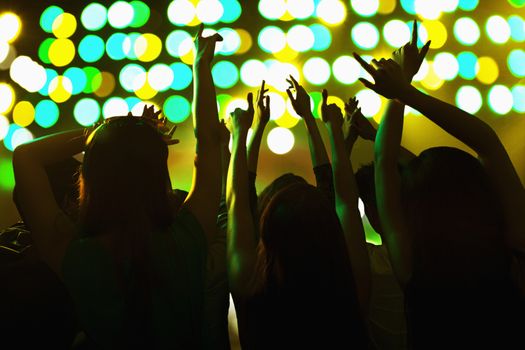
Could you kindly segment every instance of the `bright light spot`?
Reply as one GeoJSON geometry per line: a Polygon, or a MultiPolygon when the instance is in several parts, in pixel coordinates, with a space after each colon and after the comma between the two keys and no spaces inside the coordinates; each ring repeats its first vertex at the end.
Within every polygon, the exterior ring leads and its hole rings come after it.
{"type": "Polygon", "coordinates": [[[424,21],[422,25],[426,28],[429,37],[432,39],[430,49],[436,49],[441,48],[446,42],[448,37],[447,30],[443,23],[439,21],[424,21]]]}
{"type": "Polygon", "coordinates": [[[421,84],[422,84],[424,88],[431,90],[436,90],[440,88],[444,83],[444,80],[437,75],[435,70],[434,68],[434,64],[433,62],[429,62],[429,69],[427,74],[423,80],[421,80],[421,84]]]}
{"type": "Polygon", "coordinates": [[[266,95],[270,97],[270,100],[271,120],[275,120],[280,118],[281,117],[282,117],[286,110],[286,103],[284,99],[280,94],[274,92],[270,92],[266,95]]]}
{"type": "Polygon", "coordinates": [[[314,24],[310,26],[310,30],[311,29],[314,35],[314,43],[312,49],[315,51],[323,51],[329,48],[332,42],[332,38],[330,30],[321,24],[314,24]]]}
{"type": "Polygon", "coordinates": [[[479,39],[480,35],[480,31],[478,26],[476,22],[472,19],[467,17],[464,17],[457,20],[454,25],[454,33],[456,38],[461,44],[469,46],[474,45],[479,39]]]}
{"type": "Polygon", "coordinates": [[[58,67],[62,67],[67,65],[71,63],[75,56],[76,51],[75,46],[70,39],[56,39],[51,45],[49,49],[49,58],[52,64],[58,67]]]}
{"type": "Polygon", "coordinates": [[[493,58],[486,56],[479,58],[476,65],[477,79],[482,83],[488,85],[493,84],[497,79],[499,75],[499,68],[497,62],[493,58]]]}
{"type": "Polygon", "coordinates": [[[235,109],[240,108],[244,110],[247,110],[248,106],[248,102],[247,102],[246,98],[237,98],[229,101],[227,105],[224,113],[223,118],[227,120],[230,116],[235,110],[235,109]]]}
{"type": "Polygon", "coordinates": [[[119,80],[121,85],[126,91],[130,92],[134,91],[135,81],[139,76],[144,76],[140,79],[143,81],[141,86],[143,85],[146,79],[146,72],[144,68],[139,65],[135,64],[129,64],[124,66],[121,71],[119,75],[119,80]]]}
{"type": "Polygon", "coordinates": [[[286,36],[284,32],[278,27],[272,26],[268,26],[263,29],[259,34],[258,41],[261,49],[269,53],[273,53],[281,51],[286,45],[286,36]]]}
{"type": "Polygon", "coordinates": [[[356,99],[359,101],[359,105],[364,116],[369,118],[375,115],[380,112],[381,106],[381,99],[379,95],[372,91],[368,89],[359,91],[356,95],[356,99]]]}
{"type": "Polygon", "coordinates": [[[194,19],[196,12],[194,5],[190,1],[186,0],[175,0],[170,3],[168,10],[168,18],[172,24],[180,26],[185,25],[189,23],[194,19]]]}
{"type": "Polygon", "coordinates": [[[57,103],[61,103],[67,101],[71,97],[73,88],[72,82],[69,78],[62,76],[57,76],[50,82],[48,90],[49,96],[51,99],[57,103]]]}
{"type": "Polygon", "coordinates": [[[250,59],[243,63],[240,70],[240,76],[243,83],[248,86],[253,87],[257,87],[261,85],[262,80],[266,79],[267,74],[267,70],[266,65],[262,62],[258,60],[254,59],[250,59]]]}
{"type": "Polygon", "coordinates": [[[483,100],[481,94],[478,89],[472,86],[462,86],[462,87],[458,89],[456,96],[456,104],[458,107],[471,114],[477,113],[480,109],[482,105],[483,100]]]}
{"type": "Polygon", "coordinates": [[[107,9],[102,5],[98,3],[91,3],[83,9],[81,16],[81,22],[86,29],[94,31],[101,29],[107,22],[107,9]]]}
{"type": "Polygon", "coordinates": [[[224,7],[219,1],[215,0],[202,0],[197,4],[196,11],[196,15],[198,19],[202,22],[206,24],[214,24],[218,22],[221,18],[224,12],[224,7]]]}
{"type": "Polygon", "coordinates": [[[407,24],[400,20],[392,20],[387,22],[383,28],[383,36],[388,44],[393,47],[397,48],[401,47],[407,43],[411,40],[411,33],[409,28],[407,24]]]}
{"type": "Polygon", "coordinates": [[[133,7],[130,3],[123,1],[117,1],[110,6],[108,12],[108,18],[109,24],[113,27],[117,29],[121,29],[126,27],[130,25],[133,20],[134,15],[134,11],[133,7]]]}
{"type": "Polygon", "coordinates": [[[184,97],[176,95],[172,95],[165,100],[163,107],[163,112],[170,122],[176,123],[180,123],[184,121],[188,118],[191,113],[191,106],[188,100],[184,97]]]}
{"type": "Polygon", "coordinates": [[[435,55],[433,63],[433,67],[438,77],[445,80],[453,80],[457,75],[459,71],[459,65],[456,58],[453,54],[446,52],[442,52],[435,55]]]}
{"type": "Polygon", "coordinates": [[[156,59],[160,54],[162,50],[162,42],[159,37],[154,34],[146,33],[139,36],[136,40],[134,46],[134,51],[137,58],[141,61],[146,62],[150,62],[156,59]]]}
{"type": "Polygon", "coordinates": [[[4,114],[10,111],[15,101],[15,95],[14,91],[10,85],[4,83],[0,83],[0,114],[4,114]]]}
{"type": "Polygon", "coordinates": [[[457,57],[459,65],[459,74],[462,78],[467,80],[471,80],[475,78],[479,67],[477,63],[478,59],[474,53],[466,51],[459,53],[457,57]]]}
{"type": "Polygon", "coordinates": [[[41,89],[45,85],[47,78],[46,72],[44,68],[36,62],[30,58],[26,56],[18,56],[13,62],[11,66],[10,72],[10,76],[12,80],[19,84],[23,88],[30,92],[35,92],[41,89]]]}
{"type": "Polygon", "coordinates": [[[231,55],[237,52],[241,45],[241,39],[237,31],[233,29],[229,28],[222,28],[217,32],[223,37],[223,41],[217,43],[217,47],[216,52],[217,52],[223,55],[231,55]]]}
{"type": "Polygon", "coordinates": [[[61,13],[53,22],[52,29],[53,33],[57,38],[62,39],[68,38],[73,35],[77,27],[77,23],[76,19],[72,14],[68,13],[61,13]]]}
{"type": "Polygon", "coordinates": [[[60,112],[58,106],[53,101],[49,100],[43,100],[39,101],[35,107],[35,122],[43,128],[49,128],[56,124],[57,120],[58,122],[60,112]]]}
{"type": "Polygon", "coordinates": [[[281,18],[286,12],[286,2],[283,0],[261,0],[258,5],[258,9],[262,16],[270,20],[275,20],[281,18]]]}
{"type": "Polygon", "coordinates": [[[168,35],[166,39],[166,48],[169,54],[173,57],[180,57],[182,52],[182,56],[188,53],[191,49],[193,45],[192,39],[191,35],[187,32],[182,30],[175,30],[168,35]],[[180,47],[184,44],[182,43],[186,43],[185,51],[180,52],[180,47]]]}
{"type": "Polygon", "coordinates": [[[425,58],[422,63],[418,72],[414,75],[413,80],[414,82],[418,82],[424,79],[427,75],[429,71],[429,65],[427,60],[425,58]]]}
{"type": "Polygon", "coordinates": [[[6,136],[8,132],[9,128],[9,123],[10,125],[8,118],[3,115],[0,114],[0,140],[3,140],[6,136]]]}
{"type": "Polygon", "coordinates": [[[11,43],[16,40],[21,30],[21,22],[19,17],[13,13],[9,13],[0,14],[0,42],[4,42],[11,43]]]}
{"type": "Polygon", "coordinates": [[[313,32],[309,27],[302,25],[296,25],[291,27],[287,34],[287,41],[289,46],[294,50],[300,52],[304,52],[309,50],[313,47],[315,38],[313,32]]]}
{"type": "Polygon", "coordinates": [[[154,89],[158,91],[166,91],[172,84],[174,79],[174,75],[172,69],[168,65],[164,64],[156,64],[151,67],[149,71],[147,76],[150,86],[154,89]]]}
{"type": "Polygon", "coordinates": [[[314,14],[315,10],[315,5],[313,0],[288,0],[286,6],[287,9],[291,16],[297,19],[305,19],[310,17],[314,14]]]}
{"type": "Polygon", "coordinates": [[[328,24],[333,25],[341,24],[345,19],[347,14],[347,10],[345,6],[341,1],[337,0],[321,0],[317,6],[317,15],[320,19],[328,24]]]}
{"type": "Polygon", "coordinates": [[[187,88],[191,83],[193,78],[192,69],[185,64],[181,62],[175,62],[170,65],[170,69],[172,70],[173,74],[173,83],[172,81],[171,89],[179,91],[187,88]]]}
{"type": "Polygon", "coordinates": [[[507,59],[507,62],[509,69],[513,75],[520,78],[525,77],[525,65],[523,64],[525,61],[525,51],[521,49],[515,49],[510,52],[507,59]]]}
{"type": "Polygon", "coordinates": [[[269,132],[267,138],[267,144],[270,150],[274,153],[280,155],[287,153],[293,148],[295,139],[293,133],[288,129],[280,127],[276,127],[269,132]]]}
{"type": "Polygon", "coordinates": [[[511,29],[507,21],[503,17],[499,16],[491,16],[487,21],[485,29],[487,34],[492,41],[498,44],[506,43],[509,39],[511,34],[511,29]]]}
{"type": "Polygon", "coordinates": [[[361,69],[361,67],[357,61],[353,57],[347,56],[341,56],[335,60],[332,67],[334,76],[340,82],[344,84],[349,85],[355,83],[359,77],[361,69]]]}
{"type": "Polygon", "coordinates": [[[516,112],[520,113],[524,113],[525,111],[525,86],[521,85],[517,85],[512,88],[513,99],[514,103],[513,104],[513,108],[516,112]]]}
{"type": "Polygon", "coordinates": [[[320,85],[324,84],[328,81],[331,72],[330,65],[322,58],[314,57],[307,60],[304,64],[303,69],[303,73],[307,81],[312,84],[316,85],[320,85]]]}
{"type": "Polygon", "coordinates": [[[374,15],[378,12],[379,6],[379,0],[351,0],[351,4],[355,12],[361,16],[365,17],[369,17],[374,15]]]}
{"type": "Polygon", "coordinates": [[[4,70],[9,69],[12,63],[15,59],[17,57],[17,53],[15,47],[9,44],[5,43],[0,43],[0,70],[4,70]]]}
{"type": "Polygon", "coordinates": [[[89,98],[83,98],[77,102],[74,108],[74,117],[77,122],[81,125],[86,127],[92,125],[97,122],[100,116],[100,107],[97,101],[93,99],[89,98]]]}
{"type": "Polygon", "coordinates": [[[125,116],[128,114],[129,110],[128,106],[125,100],[121,98],[117,97],[112,97],[105,102],[103,106],[103,116],[105,119],[116,116],[125,116]]]}
{"type": "Polygon", "coordinates": [[[299,72],[297,68],[293,64],[287,63],[282,63],[278,61],[274,60],[267,60],[265,63],[267,67],[267,72],[266,81],[268,85],[273,87],[282,92],[286,91],[289,85],[285,80],[291,75],[299,81],[299,72]]]}
{"type": "Polygon", "coordinates": [[[11,138],[11,144],[12,150],[16,149],[19,146],[28,142],[29,142],[34,139],[34,137],[32,133],[28,130],[24,128],[19,128],[14,131],[11,138]]]}
{"type": "Polygon", "coordinates": [[[439,18],[441,14],[442,10],[442,6],[441,1],[429,0],[415,0],[414,4],[416,13],[421,17],[425,19],[434,20],[439,18]]]}
{"type": "Polygon", "coordinates": [[[512,109],[513,105],[513,96],[510,90],[506,86],[500,85],[494,85],[489,91],[489,105],[494,112],[498,114],[503,115],[507,114],[512,109]]]}
{"type": "Polygon", "coordinates": [[[383,15],[390,14],[395,10],[397,2],[397,0],[381,0],[379,3],[379,4],[378,12],[383,15]]]}
{"type": "Polygon", "coordinates": [[[235,64],[229,61],[219,61],[213,66],[212,71],[212,75],[215,85],[220,88],[226,89],[230,88],[235,85],[238,81],[239,77],[239,72],[235,64]]]}
{"type": "Polygon", "coordinates": [[[18,125],[22,127],[26,127],[30,125],[34,121],[35,115],[35,108],[30,102],[26,101],[19,101],[15,106],[13,110],[13,121],[18,125]]]}
{"type": "Polygon", "coordinates": [[[367,50],[372,49],[376,47],[379,41],[379,32],[377,28],[371,23],[367,22],[359,22],[352,28],[351,35],[353,41],[359,48],[367,50]]]}
{"type": "Polygon", "coordinates": [[[362,217],[364,217],[365,213],[365,209],[364,202],[360,199],[362,198],[359,198],[358,203],[358,209],[360,213],[361,218],[362,217]]]}
{"type": "Polygon", "coordinates": [[[443,13],[444,12],[450,13],[455,12],[459,4],[459,0],[441,0],[441,5],[443,13]]]}

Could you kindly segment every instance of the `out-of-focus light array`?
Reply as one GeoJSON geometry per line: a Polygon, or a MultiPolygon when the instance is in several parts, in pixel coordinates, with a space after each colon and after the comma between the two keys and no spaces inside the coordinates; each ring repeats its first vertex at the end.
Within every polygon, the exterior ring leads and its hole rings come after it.
{"type": "MultiPolygon", "coordinates": [[[[371,79],[350,54],[351,50],[361,51],[365,60],[385,55],[409,41],[414,15],[419,19],[419,46],[431,38],[431,49],[414,81],[428,91],[435,91],[452,81],[459,82],[455,95],[456,105],[474,114],[486,107],[496,114],[525,113],[525,87],[517,83],[507,84],[500,79],[509,76],[519,79],[525,78],[525,51],[516,45],[505,51],[503,59],[495,55],[477,54],[479,45],[491,45],[499,51],[507,45],[525,42],[525,22],[520,14],[495,14],[486,18],[477,18],[474,11],[480,4],[478,0],[260,0],[255,4],[261,19],[255,27],[243,28],[237,22],[244,12],[239,0],[172,0],[159,12],[150,2],[137,1],[89,2],[76,14],[53,5],[43,11],[39,20],[40,27],[48,36],[39,43],[36,57],[18,55],[15,44],[23,30],[20,18],[12,12],[0,13],[0,70],[9,70],[10,82],[0,82],[0,138],[8,150],[33,137],[29,127],[51,128],[59,122],[62,105],[71,104],[72,117],[79,125],[88,126],[103,118],[140,111],[145,101],[163,100],[158,105],[172,123],[185,122],[191,114],[190,91],[194,56],[193,39],[198,24],[205,23],[225,39],[218,44],[212,74],[218,90],[217,97],[221,117],[226,117],[236,107],[245,103],[238,93],[256,89],[264,78],[271,90],[272,122],[275,126],[266,140],[273,153],[284,154],[294,147],[294,134],[288,131],[300,122],[285,92],[289,86],[285,80],[291,73],[311,91],[312,111],[318,117],[321,98],[320,88],[333,83],[354,87],[365,117],[374,117],[383,110],[383,101],[378,95],[360,85],[358,77],[371,79]],[[163,16],[171,28],[164,36],[149,28],[153,13],[163,16]],[[336,55],[324,53],[334,49],[334,38],[352,43],[349,50],[336,55]]],[[[508,0],[510,9],[525,7],[524,0],[508,0]]],[[[334,95],[330,100],[343,107],[343,99],[334,95]]]]}

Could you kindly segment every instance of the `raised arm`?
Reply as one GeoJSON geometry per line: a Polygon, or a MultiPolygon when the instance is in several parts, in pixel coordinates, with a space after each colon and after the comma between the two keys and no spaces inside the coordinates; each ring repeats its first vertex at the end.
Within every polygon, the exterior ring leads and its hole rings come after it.
{"type": "Polygon", "coordinates": [[[203,26],[201,25],[195,41],[196,49],[196,58],[193,66],[194,82],[193,118],[196,141],[196,156],[195,160],[192,187],[184,205],[192,212],[200,223],[210,242],[216,230],[216,222],[221,192],[221,159],[220,132],[215,89],[211,72],[211,66],[216,42],[223,39],[218,33],[208,37],[203,37],[203,26]]]}
{"type": "Polygon", "coordinates": [[[248,96],[249,107],[247,111],[237,108],[231,115],[233,141],[231,158],[228,173],[227,196],[228,213],[227,254],[228,277],[231,291],[235,299],[248,295],[252,291],[256,260],[256,252],[257,242],[254,225],[249,203],[248,174],[246,143],[247,134],[253,120],[253,97],[251,92],[248,96]]]}
{"type": "Polygon", "coordinates": [[[61,263],[68,244],[74,233],[73,224],[61,209],[55,199],[46,171],[46,166],[59,162],[83,151],[85,140],[85,128],[72,131],[63,132],[40,138],[16,148],[13,155],[13,164],[15,176],[17,199],[21,214],[31,231],[34,243],[41,258],[60,276],[61,272],[61,263]]]}
{"type": "Polygon", "coordinates": [[[258,160],[261,143],[265,128],[270,119],[270,97],[266,95],[269,89],[265,89],[265,82],[263,79],[260,89],[257,94],[255,115],[254,122],[253,136],[249,142],[248,147],[248,171],[255,174],[257,173],[258,160]]]}
{"type": "Polygon", "coordinates": [[[358,193],[354,175],[345,144],[342,129],[342,116],[341,111],[337,105],[327,103],[328,94],[326,90],[323,91],[322,116],[328,127],[332,149],[333,179],[335,191],[335,199],[336,211],[342,227],[356,283],[361,308],[365,315],[367,314],[370,294],[370,270],[369,259],[367,251],[365,235],[358,207],[358,193]]]}

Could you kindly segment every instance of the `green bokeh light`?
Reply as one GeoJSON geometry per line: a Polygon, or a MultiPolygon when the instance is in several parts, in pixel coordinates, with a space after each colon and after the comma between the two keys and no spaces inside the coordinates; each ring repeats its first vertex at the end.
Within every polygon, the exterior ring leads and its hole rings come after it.
{"type": "Polygon", "coordinates": [[[170,65],[174,75],[174,79],[172,83],[171,88],[178,91],[186,89],[191,83],[193,77],[191,68],[185,64],[180,62],[175,62],[170,65]]]}
{"type": "Polygon", "coordinates": [[[140,1],[131,1],[130,3],[134,10],[134,14],[133,19],[130,24],[130,27],[134,28],[138,28],[143,26],[146,24],[150,17],[150,8],[144,2],[140,1]]]}
{"type": "Polygon", "coordinates": [[[230,88],[238,82],[239,78],[239,71],[237,67],[232,62],[228,61],[220,61],[215,64],[212,69],[212,75],[216,86],[225,89],[230,88]]]}
{"type": "Polygon", "coordinates": [[[168,119],[170,121],[174,123],[181,123],[187,119],[191,112],[191,106],[189,102],[185,97],[177,95],[172,95],[165,100],[164,104],[162,109],[164,114],[168,119]]]}
{"type": "Polygon", "coordinates": [[[54,20],[61,14],[64,13],[63,9],[57,6],[48,6],[42,13],[40,17],[40,25],[43,30],[48,33],[52,33],[52,28],[54,20]]]}
{"type": "Polygon", "coordinates": [[[11,192],[14,188],[15,184],[15,180],[13,167],[11,159],[4,158],[0,158],[0,190],[7,192],[11,192]]]}
{"type": "Polygon", "coordinates": [[[44,128],[49,128],[55,125],[59,118],[60,111],[56,103],[50,100],[41,100],[35,107],[35,122],[40,126],[44,128]]]}
{"type": "Polygon", "coordinates": [[[56,39],[54,38],[47,38],[40,44],[38,52],[38,55],[41,61],[46,64],[50,64],[51,62],[49,58],[49,49],[51,45],[56,39]]]}

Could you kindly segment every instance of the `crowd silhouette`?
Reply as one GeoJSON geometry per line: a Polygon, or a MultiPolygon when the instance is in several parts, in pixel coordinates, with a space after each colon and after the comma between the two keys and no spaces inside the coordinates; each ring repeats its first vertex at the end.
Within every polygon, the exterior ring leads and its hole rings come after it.
{"type": "Polygon", "coordinates": [[[193,121],[196,144],[192,186],[189,192],[174,188],[167,169],[168,146],[178,143],[161,112],[146,106],[141,116],[115,116],[94,127],[49,135],[15,148],[13,159],[16,184],[13,197],[23,220],[29,245],[23,260],[12,259],[1,264],[2,275],[15,282],[2,290],[2,298],[12,298],[1,325],[6,338],[15,338],[18,345],[45,344],[52,348],[95,349],[231,349],[228,328],[229,294],[235,304],[240,344],[243,349],[508,349],[525,347],[525,190],[498,136],[485,122],[454,106],[416,89],[411,83],[429,49],[430,41],[418,49],[417,24],[415,20],[411,41],[386,58],[373,59],[369,64],[355,52],[354,57],[374,80],[359,79],[363,85],[390,100],[378,128],[362,115],[357,99],[349,96],[344,111],[330,102],[327,88],[322,91],[321,117],[328,132],[331,152],[329,157],[311,109],[309,94],[294,76],[282,77],[290,83],[287,93],[295,111],[305,123],[316,185],[293,173],[284,173],[257,195],[256,182],[260,144],[272,111],[264,80],[258,92],[246,95],[248,109],[237,108],[225,122],[219,120],[211,68],[216,42],[223,40],[218,33],[204,38],[202,24],[195,38],[193,121]],[[405,105],[411,107],[472,149],[478,157],[452,147],[434,147],[415,155],[401,146],[405,105]],[[374,162],[355,170],[349,158],[357,138],[374,141],[374,162]],[[367,243],[358,204],[362,198],[368,220],[384,242],[380,247],[367,243]],[[71,157],[84,152],[81,164],[71,157]],[[253,137],[247,141],[248,129],[253,128],[253,137]]]}

